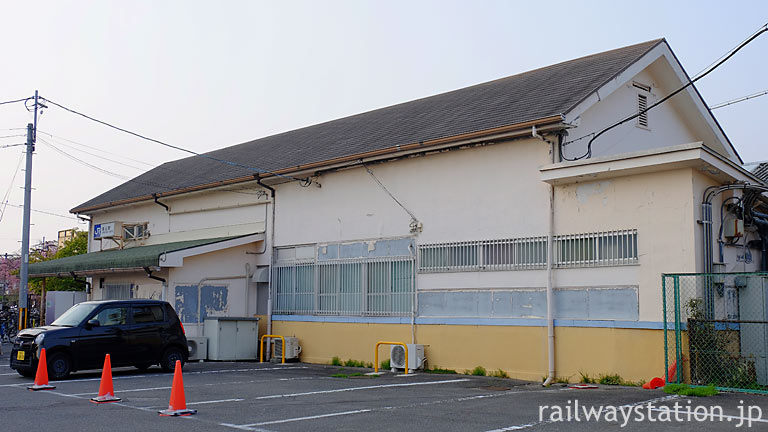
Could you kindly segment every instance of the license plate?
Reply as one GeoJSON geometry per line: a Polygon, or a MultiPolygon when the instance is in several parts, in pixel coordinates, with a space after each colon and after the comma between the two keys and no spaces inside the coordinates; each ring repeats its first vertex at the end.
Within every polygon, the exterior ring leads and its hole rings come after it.
{"type": "Polygon", "coordinates": [[[25,359],[25,352],[23,351],[18,351],[16,356],[18,361],[24,361],[25,359]]]}

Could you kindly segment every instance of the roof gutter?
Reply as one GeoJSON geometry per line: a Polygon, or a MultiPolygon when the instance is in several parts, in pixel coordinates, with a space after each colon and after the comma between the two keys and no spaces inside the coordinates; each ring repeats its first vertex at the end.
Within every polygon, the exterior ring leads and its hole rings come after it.
{"type": "MultiPolygon", "coordinates": [[[[261,180],[272,177],[291,175],[300,172],[353,162],[358,164],[361,159],[372,159],[405,152],[416,152],[428,149],[456,145],[460,145],[465,142],[492,136],[501,136],[521,132],[526,136],[530,136],[530,128],[556,124],[563,121],[563,115],[556,115],[505,126],[409,144],[393,146],[382,149],[335,158],[286,168],[267,173],[258,174],[261,180]]],[[[75,214],[86,213],[125,204],[130,204],[155,199],[155,197],[165,197],[228,185],[253,181],[255,176],[249,175],[231,179],[177,189],[171,191],[152,194],[85,207],[72,208],[70,212],[75,214]]]]}

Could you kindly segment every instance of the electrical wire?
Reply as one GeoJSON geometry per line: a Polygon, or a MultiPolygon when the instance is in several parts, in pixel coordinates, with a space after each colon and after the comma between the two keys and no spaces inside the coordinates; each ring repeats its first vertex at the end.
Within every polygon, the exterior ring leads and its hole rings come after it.
{"type": "Polygon", "coordinates": [[[0,202],[0,221],[2,221],[5,211],[6,206],[8,205],[7,202],[19,171],[20,171],[21,164],[24,158],[25,154],[23,151],[20,155],[17,165],[13,173],[13,177],[5,194],[3,197],[2,202],[0,202]]]}
{"type": "Polygon", "coordinates": [[[418,218],[397,199],[382,183],[368,167],[365,163],[361,161],[361,163],[368,173],[375,181],[390,197],[393,200],[405,211],[410,215],[413,221],[418,222],[418,218]]]}
{"type": "Polygon", "coordinates": [[[21,137],[26,137],[26,134],[13,134],[15,135],[10,135],[0,136],[0,138],[4,138],[21,137]]]}
{"type": "Polygon", "coordinates": [[[0,105],[22,102],[26,101],[30,99],[35,99],[32,97],[28,98],[26,98],[14,100],[4,101],[5,102],[0,102],[0,105]]]}
{"type": "MultiPolygon", "coordinates": [[[[34,209],[30,209],[30,211],[43,214],[65,218],[79,221],[80,219],[76,217],[57,213],[40,210],[34,209]]],[[[23,210],[24,205],[19,205],[11,204],[5,201],[5,205],[17,208],[22,208],[23,210]]]]}
{"type": "Polygon", "coordinates": [[[606,132],[644,114],[670,99],[699,80],[703,78],[715,70],[738,52],[748,44],[768,30],[768,22],[746,39],[707,68],[692,79],[689,78],[688,82],[676,90],[648,107],[609,126],[596,133],[590,140],[587,145],[587,150],[583,155],[573,158],[568,158],[562,155],[562,143],[560,146],[562,158],[567,161],[574,161],[584,159],[591,158],[592,154],[592,145],[594,141],[606,132]]]}
{"type": "Polygon", "coordinates": [[[714,110],[741,102],[759,97],[768,94],[768,90],[766,90],[738,98],[718,104],[711,106],[709,110],[714,110]]]}
{"type": "MultiPolygon", "coordinates": [[[[174,186],[150,181],[140,180],[123,175],[101,168],[79,158],[59,148],[55,145],[42,138],[38,138],[38,141],[66,157],[78,163],[91,169],[115,178],[129,182],[168,190],[178,189],[178,186],[174,186]]],[[[236,190],[223,190],[227,192],[260,196],[264,193],[258,192],[251,192],[236,190]]]]}
{"type": "Polygon", "coordinates": [[[44,98],[40,98],[44,101],[71,113],[75,114],[103,125],[120,131],[136,137],[196,156],[231,166],[241,168],[261,174],[270,174],[275,176],[297,181],[302,180],[289,176],[283,175],[242,164],[214,157],[207,154],[200,153],[181,147],[177,146],[152,138],[140,134],[111,124],[82,113],[62,105],[49,99],[44,98]]]}
{"type": "Polygon", "coordinates": [[[18,144],[12,144],[4,145],[0,145],[0,149],[7,148],[15,147],[19,146],[23,146],[27,144],[25,143],[20,143],[18,144]]]}
{"type": "MultiPolygon", "coordinates": [[[[37,139],[47,146],[66,157],[80,164],[92,169],[100,172],[107,175],[123,180],[132,181],[131,177],[119,174],[99,167],[85,161],[75,156],[70,154],[47,141],[41,138],[37,139]]],[[[137,183],[147,184],[153,186],[160,187],[164,187],[164,186],[137,181],[137,183]]]]}
{"type": "Polygon", "coordinates": [[[134,162],[149,166],[149,167],[154,168],[158,166],[147,162],[136,159],[131,158],[117,153],[110,152],[101,148],[93,146],[88,145],[74,140],[59,136],[55,135],[51,133],[40,130],[36,133],[41,134],[48,135],[52,140],[57,141],[57,139],[60,145],[66,145],[59,141],[66,141],[66,142],[104,153],[116,156],[134,162]]]}
{"type": "MultiPolygon", "coordinates": [[[[145,164],[154,169],[181,174],[188,174],[188,172],[173,169],[163,165],[156,166],[148,163],[105,151],[101,149],[51,134],[46,132],[38,131],[38,132],[49,136],[53,140],[55,144],[64,146],[77,151],[126,167],[135,169],[144,172],[148,172],[143,168],[135,166],[97,154],[93,153],[62,143],[58,140],[65,140],[87,148],[98,150],[102,152],[115,155],[130,160],[145,164]]],[[[131,179],[131,181],[140,184],[172,190],[179,187],[153,182],[135,180],[131,179]]],[[[251,192],[241,190],[227,189],[226,192],[249,195],[255,195],[259,196],[263,194],[263,191],[251,192]]],[[[220,180],[209,176],[199,176],[215,182],[220,180]]],[[[77,162],[92,167],[90,164],[78,159],[77,162]]],[[[40,138],[43,143],[47,145],[52,145],[52,143],[40,138]]],[[[125,180],[130,177],[119,176],[112,176],[125,180]]],[[[77,159],[72,155],[67,153],[68,157],[77,159]]],[[[64,152],[61,149],[55,148],[56,151],[64,152]]],[[[101,169],[100,172],[105,172],[101,169]]]]}
{"type": "Polygon", "coordinates": [[[60,142],[57,142],[56,144],[90,155],[122,166],[138,170],[143,172],[147,171],[143,168],[139,167],[122,162],[114,159],[108,158],[105,156],[90,152],[80,149],[74,147],[60,142]]]}

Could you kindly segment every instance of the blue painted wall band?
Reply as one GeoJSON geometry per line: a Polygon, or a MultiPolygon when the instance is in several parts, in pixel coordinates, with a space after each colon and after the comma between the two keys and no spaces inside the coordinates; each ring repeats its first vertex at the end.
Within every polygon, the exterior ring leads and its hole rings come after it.
{"type": "MultiPolygon", "coordinates": [[[[429,317],[417,317],[414,322],[419,325],[460,325],[542,327],[546,327],[546,320],[542,319],[511,318],[507,319],[501,318],[451,318],[429,317]]],[[[316,322],[339,323],[380,324],[411,324],[411,317],[366,317],[332,316],[294,315],[273,315],[273,321],[292,322],[316,322]]],[[[554,323],[556,327],[612,328],[633,329],[644,329],[663,330],[663,322],[645,321],[590,320],[572,320],[556,319],[554,323]]]]}

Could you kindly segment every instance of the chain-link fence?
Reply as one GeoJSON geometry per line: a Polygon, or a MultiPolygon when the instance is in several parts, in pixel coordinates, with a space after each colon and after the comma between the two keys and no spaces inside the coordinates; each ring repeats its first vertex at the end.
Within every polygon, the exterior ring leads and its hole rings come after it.
{"type": "Polygon", "coordinates": [[[744,390],[768,393],[768,273],[717,273],[713,274],[664,274],[662,280],[664,307],[665,350],[667,373],[667,381],[697,385],[714,385],[723,389],[744,390]]]}

